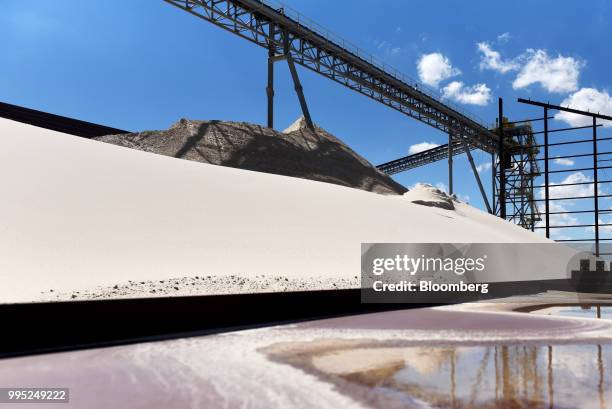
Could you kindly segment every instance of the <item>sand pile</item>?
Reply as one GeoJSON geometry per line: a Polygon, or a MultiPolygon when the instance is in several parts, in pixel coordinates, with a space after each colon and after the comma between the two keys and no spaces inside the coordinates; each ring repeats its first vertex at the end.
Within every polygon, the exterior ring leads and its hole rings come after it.
{"type": "MultiPolygon", "coordinates": [[[[20,175],[3,180],[4,200],[0,201],[0,229],[0,303],[32,301],[43,299],[80,299],[101,297],[206,294],[304,289],[326,289],[357,285],[355,278],[361,271],[360,243],[541,243],[549,240],[454,199],[452,211],[411,202],[410,197],[419,194],[420,187],[405,196],[376,194],[335,184],[181,160],[64,134],[0,118],[0,131],[8,137],[0,138],[0,175],[20,175]]],[[[560,244],[545,255],[536,255],[547,266],[563,262],[560,244]]],[[[290,146],[288,139],[266,137],[290,146]]],[[[224,124],[221,128],[242,127],[246,125],[224,124]]],[[[552,272],[541,279],[560,278],[552,272]]],[[[216,148],[217,156],[224,156],[227,151],[216,148]]],[[[205,137],[221,139],[216,131],[205,137]]],[[[163,136],[155,136],[150,140],[162,142],[163,136]]],[[[516,276],[516,281],[532,278],[516,276]]],[[[258,158],[245,156],[247,162],[258,158]]],[[[272,157],[276,164],[283,158],[272,157]]],[[[366,166],[353,159],[364,170],[366,166]]]]}
{"type": "Polygon", "coordinates": [[[383,194],[402,194],[407,191],[404,187],[380,171],[336,137],[319,127],[312,131],[307,128],[304,119],[300,118],[282,133],[258,125],[242,122],[180,120],[167,131],[148,131],[130,134],[102,136],[93,139],[113,144],[168,156],[206,163],[326,182],[383,194]]]}

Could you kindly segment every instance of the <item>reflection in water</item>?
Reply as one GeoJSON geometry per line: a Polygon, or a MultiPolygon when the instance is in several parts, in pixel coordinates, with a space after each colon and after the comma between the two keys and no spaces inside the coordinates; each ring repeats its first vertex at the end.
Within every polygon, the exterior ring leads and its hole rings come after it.
{"type": "Polygon", "coordinates": [[[565,316],[585,318],[591,318],[612,319],[612,307],[608,306],[586,304],[578,306],[556,306],[533,311],[533,313],[538,314],[560,316],[565,316]]]}
{"type": "Polygon", "coordinates": [[[369,392],[399,403],[411,402],[409,407],[419,407],[415,403],[421,402],[423,407],[448,408],[566,408],[597,409],[610,408],[606,400],[606,392],[612,388],[611,366],[612,362],[612,345],[520,345],[424,347],[397,347],[363,346],[314,352],[309,358],[312,369],[366,388],[369,392]]]}

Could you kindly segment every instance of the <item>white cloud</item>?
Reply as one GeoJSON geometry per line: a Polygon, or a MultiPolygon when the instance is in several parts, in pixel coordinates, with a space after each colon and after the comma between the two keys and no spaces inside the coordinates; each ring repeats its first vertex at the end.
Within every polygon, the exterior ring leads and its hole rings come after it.
{"type": "MultiPolygon", "coordinates": [[[[561,185],[575,183],[584,183],[593,182],[593,179],[581,172],[576,172],[569,175],[559,183],[549,183],[549,197],[552,199],[570,197],[584,197],[593,196],[594,192],[594,184],[589,184],[580,185],[560,186],[561,185]]],[[[540,189],[540,198],[545,199],[545,194],[544,189],[540,189]]]]}
{"type": "Polygon", "coordinates": [[[395,31],[396,33],[400,33],[402,30],[402,28],[398,26],[399,27],[396,27],[395,31]]]}
{"type": "MultiPolygon", "coordinates": [[[[581,172],[576,172],[569,175],[559,183],[551,183],[549,187],[549,194],[551,199],[561,199],[567,197],[591,197],[594,193],[594,184],[563,186],[558,185],[569,183],[586,183],[593,182],[593,179],[581,172]]],[[[564,226],[580,224],[584,224],[585,220],[580,220],[573,214],[549,214],[550,226],[564,226]]],[[[577,208],[575,206],[579,201],[573,200],[555,200],[549,202],[550,211],[554,213],[559,212],[566,212],[577,208]]],[[[551,238],[557,240],[574,238],[578,232],[574,229],[551,229],[551,238]]],[[[542,221],[538,222],[537,226],[545,227],[544,215],[542,213],[542,221]]],[[[539,198],[544,199],[545,195],[544,189],[539,189],[539,198]]],[[[599,189],[599,194],[607,194],[600,186],[599,189]]],[[[545,230],[541,229],[537,231],[542,234],[545,230]]],[[[588,231],[593,231],[592,227],[585,229],[588,231]]],[[[605,231],[606,225],[600,228],[605,231]]]]}
{"type": "Polygon", "coordinates": [[[486,162],[481,164],[476,167],[478,173],[482,173],[484,171],[490,170],[492,165],[490,162],[486,162]]]}
{"type": "MultiPolygon", "coordinates": [[[[549,220],[550,226],[566,226],[579,224],[579,220],[574,215],[565,213],[559,214],[549,214],[549,220]]],[[[551,239],[556,240],[572,239],[572,237],[567,235],[575,235],[575,229],[562,229],[552,228],[550,231],[551,239]]],[[[564,204],[563,202],[557,201],[550,201],[549,206],[550,212],[554,213],[559,212],[565,212],[569,210],[564,204]]],[[[546,225],[544,214],[542,214],[541,221],[537,222],[535,227],[545,227],[546,225]]],[[[545,235],[545,229],[539,229],[536,231],[542,235],[545,235]]]]}
{"type": "Polygon", "coordinates": [[[479,66],[481,71],[487,69],[499,72],[503,74],[510,71],[520,69],[520,64],[514,60],[503,60],[500,53],[497,51],[493,50],[489,44],[485,42],[476,43],[478,49],[482,54],[479,66]]]}
{"type": "Polygon", "coordinates": [[[432,53],[421,56],[417,63],[418,74],[421,82],[432,86],[437,87],[440,82],[451,77],[461,74],[460,70],[452,66],[452,65],[449,59],[440,53],[432,53]]]}
{"type": "MultiPolygon", "coordinates": [[[[549,217],[550,225],[552,226],[569,225],[578,224],[578,219],[571,214],[561,213],[563,214],[550,214],[549,217]]],[[[568,211],[567,207],[562,204],[564,203],[556,202],[549,202],[549,206],[550,212],[556,213],[557,212],[564,212],[568,211]]]]}
{"type": "Polygon", "coordinates": [[[491,89],[485,85],[481,83],[471,86],[465,86],[463,82],[457,81],[453,81],[442,89],[442,96],[445,98],[451,99],[458,102],[466,104],[478,105],[483,106],[489,103],[491,99],[491,89]]]}
{"type": "Polygon", "coordinates": [[[511,36],[509,32],[505,32],[497,36],[497,39],[498,43],[503,44],[508,42],[511,38],[511,36]]]}
{"type": "Polygon", "coordinates": [[[538,50],[528,49],[521,59],[526,61],[513,82],[513,89],[521,89],[533,84],[538,83],[549,92],[568,92],[575,91],[578,87],[578,78],[584,63],[572,57],[566,57],[559,55],[554,58],[549,56],[545,50],[538,50]]]}
{"type": "Polygon", "coordinates": [[[441,145],[433,142],[422,142],[410,146],[409,149],[409,154],[414,154],[419,153],[439,146],[441,145]]]}
{"type": "Polygon", "coordinates": [[[575,162],[573,160],[565,158],[555,158],[554,161],[554,163],[564,166],[573,166],[575,162]]]}
{"type": "MultiPolygon", "coordinates": [[[[612,115],[612,97],[606,91],[602,91],[592,88],[582,88],[564,99],[560,105],[566,107],[568,106],[575,109],[594,112],[598,112],[603,114],[612,115]]],[[[555,119],[563,121],[574,127],[577,126],[585,126],[592,125],[592,118],[572,113],[561,111],[555,115],[555,119]]],[[[612,121],[600,121],[605,127],[612,127],[612,121]]]]}

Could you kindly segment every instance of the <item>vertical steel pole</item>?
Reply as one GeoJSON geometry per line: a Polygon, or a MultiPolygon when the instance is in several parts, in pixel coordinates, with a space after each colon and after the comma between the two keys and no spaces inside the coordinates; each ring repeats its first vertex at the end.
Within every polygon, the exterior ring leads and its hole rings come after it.
{"type": "Polygon", "coordinates": [[[449,132],[448,137],[448,178],[449,194],[452,195],[453,193],[453,163],[452,134],[453,133],[449,132]]]}
{"type": "Polygon", "coordinates": [[[545,207],[545,229],[546,237],[550,239],[550,224],[549,191],[549,153],[548,130],[548,108],[544,106],[544,173],[545,207]]]}
{"type": "Polygon", "coordinates": [[[594,190],[594,198],[595,228],[595,256],[598,257],[600,252],[599,251],[599,224],[598,185],[598,164],[597,141],[597,127],[596,118],[594,115],[592,119],[593,127],[593,168],[594,190]]]}
{"type": "Polygon", "coordinates": [[[506,196],[505,191],[506,187],[505,168],[504,136],[503,123],[503,101],[501,97],[498,99],[499,119],[499,134],[498,157],[499,186],[499,214],[502,219],[506,220],[506,196]]]}
{"type": "Polygon", "coordinates": [[[492,176],[491,174],[492,180],[492,196],[493,214],[496,215],[497,213],[497,202],[495,185],[496,183],[496,173],[495,158],[495,154],[491,152],[491,170],[492,176]]]}
{"type": "Polygon", "coordinates": [[[270,49],[268,59],[268,79],[266,91],[267,93],[267,128],[274,128],[274,113],[273,115],[274,105],[273,101],[274,97],[274,90],[273,86],[274,82],[274,63],[273,56],[274,58],[274,53],[273,49],[270,49]]]}
{"type": "MultiPolygon", "coordinates": [[[[535,230],[535,204],[533,194],[534,190],[534,186],[533,175],[530,179],[530,195],[529,199],[530,201],[531,215],[530,224],[530,228],[532,232],[535,230]]],[[[530,165],[530,173],[533,173],[533,170],[530,165]]]]}
{"type": "Polygon", "coordinates": [[[273,23],[269,23],[269,32],[268,65],[268,78],[266,91],[267,93],[267,128],[273,128],[274,126],[273,114],[274,106],[273,102],[274,96],[274,58],[275,54],[274,39],[274,35],[275,31],[273,23]]]}

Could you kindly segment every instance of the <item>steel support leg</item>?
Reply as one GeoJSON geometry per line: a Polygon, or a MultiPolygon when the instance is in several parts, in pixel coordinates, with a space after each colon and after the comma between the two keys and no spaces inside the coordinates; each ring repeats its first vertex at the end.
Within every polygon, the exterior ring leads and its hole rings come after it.
{"type": "Polygon", "coordinates": [[[299,101],[303,115],[305,119],[307,127],[312,130],[314,130],[314,126],[311,119],[310,115],[303,92],[303,89],[300,82],[295,65],[291,56],[287,55],[286,59],[289,67],[299,101]]]}
{"type": "Polygon", "coordinates": [[[452,137],[452,133],[449,132],[448,139],[448,184],[449,194],[452,195],[453,193],[453,159],[452,144],[453,142],[452,137]]]}
{"type": "Polygon", "coordinates": [[[549,153],[548,130],[548,108],[544,106],[544,165],[545,205],[545,236],[550,239],[550,216],[549,193],[549,153]]]}
{"type": "MultiPolygon", "coordinates": [[[[273,102],[274,96],[274,76],[275,48],[272,40],[269,44],[268,53],[268,73],[266,93],[267,93],[267,127],[273,129],[274,125],[274,106],[273,102]]],[[[269,34],[271,38],[274,38],[274,24],[270,24],[270,32],[269,34]]]]}
{"type": "Polygon", "coordinates": [[[491,153],[491,173],[492,187],[491,185],[492,190],[493,214],[496,215],[497,213],[497,208],[496,187],[496,173],[495,154],[491,153]]]}
{"type": "Polygon", "coordinates": [[[463,136],[458,136],[461,141],[463,146],[465,150],[470,164],[476,180],[484,202],[487,209],[488,213],[493,213],[491,208],[485,191],[481,181],[475,164],[468,145],[463,136]]]}
{"type": "Polygon", "coordinates": [[[595,218],[594,222],[595,234],[595,256],[599,257],[600,252],[599,225],[599,206],[598,177],[598,161],[597,138],[597,125],[596,118],[594,117],[592,118],[593,130],[593,171],[594,193],[594,208],[595,218]]]}
{"type": "Polygon", "coordinates": [[[270,48],[268,59],[268,78],[266,91],[267,95],[267,128],[274,128],[274,102],[273,104],[274,96],[274,50],[270,48]]]}
{"type": "Polygon", "coordinates": [[[504,138],[503,121],[503,101],[501,97],[498,100],[498,119],[499,123],[498,158],[499,165],[498,169],[499,175],[499,190],[498,194],[499,204],[499,214],[502,219],[506,220],[506,189],[505,166],[504,138]]]}

